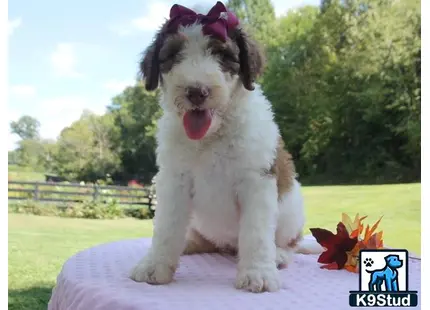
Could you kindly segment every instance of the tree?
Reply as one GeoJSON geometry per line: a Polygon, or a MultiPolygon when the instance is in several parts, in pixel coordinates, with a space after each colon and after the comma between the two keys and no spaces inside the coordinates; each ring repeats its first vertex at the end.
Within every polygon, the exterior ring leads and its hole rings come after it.
{"type": "Polygon", "coordinates": [[[62,131],[58,140],[56,149],[53,156],[54,166],[54,171],[60,175],[67,178],[93,182],[99,179],[105,179],[108,174],[112,174],[118,169],[119,163],[119,159],[117,155],[113,150],[113,146],[109,138],[111,131],[114,130],[113,125],[113,121],[110,115],[99,116],[85,110],[80,119],[62,131]]]}
{"type": "Polygon", "coordinates": [[[50,170],[52,157],[51,158],[52,150],[55,146],[55,141],[49,140],[41,139],[39,133],[40,124],[38,120],[30,116],[24,115],[17,121],[11,121],[10,126],[11,132],[18,135],[21,139],[18,143],[18,147],[14,152],[13,157],[15,162],[21,166],[31,167],[33,169],[37,171],[50,170]]]}
{"type": "Polygon", "coordinates": [[[49,172],[53,171],[54,165],[54,156],[57,150],[57,144],[55,140],[49,139],[42,139],[41,138],[40,143],[42,145],[43,151],[39,159],[39,165],[42,167],[44,171],[49,171],[49,172]]]}
{"type": "Polygon", "coordinates": [[[115,176],[122,180],[136,179],[145,183],[149,183],[157,172],[155,150],[156,146],[155,135],[157,121],[162,112],[158,104],[159,92],[147,92],[141,84],[124,89],[123,93],[113,98],[112,104],[109,106],[109,110],[113,117],[117,132],[112,136],[116,150],[120,157],[121,161],[121,171],[115,176]]]}
{"type": "Polygon", "coordinates": [[[228,8],[235,12],[237,16],[246,29],[254,36],[252,37],[266,47],[276,43],[279,32],[278,29],[274,6],[270,0],[230,0],[227,4],[228,8]]]}
{"type": "Polygon", "coordinates": [[[26,140],[35,140],[39,138],[39,132],[40,124],[38,120],[30,116],[26,115],[20,117],[18,121],[12,121],[10,124],[10,128],[12,133],[17,134],[21,139],[26,140]]]}
{"type": "Polygon", "coordinates": [[[8,164],[11,165],[15,165],[19,163],[19,158],[17,150],[11,150],[13,151],[8,151],[8,164]]]}
{"type": "Polygon", "coordinates": [[[281,20],[281,42],[272,54],[263,82],[263,89],[273,104],[276,116],[286,143],[297,161],[299,173],[304,177],[325,182],[389,182],[403,180],[416,180],[419,176],[420,166],[419,162],[420,80],[416,69],[420,54],[419,21],[419,5],[406,1],[326,1],[323,14],[315,14],[316,10],[306,8],[290,13],[281,20]]]}
{"type": "Polygon", "coordinates": [[[27,167],[31,167],[34,171],[50,171],[52,168],[52,157],[53,151],[56,146],[55,141],[43,139],[39,140],[27,139],[18,141],[18,148],[14,151],[15,155],[16,163],[21,166],[27,167]]]}

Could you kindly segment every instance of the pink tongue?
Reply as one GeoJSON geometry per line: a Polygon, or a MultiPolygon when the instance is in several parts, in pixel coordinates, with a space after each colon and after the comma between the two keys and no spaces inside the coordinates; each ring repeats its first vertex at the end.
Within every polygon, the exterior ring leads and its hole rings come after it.
{"type": "Polygon", "coordinates": [[[203,138],[207,132],[210,126],[212,120],[212,116],[209,110],[205,109],[206,110],[194,110],[186,112],[183,118],[183,124],[187,135],[190,139],[194,140],[198,140],[203,138]]]}

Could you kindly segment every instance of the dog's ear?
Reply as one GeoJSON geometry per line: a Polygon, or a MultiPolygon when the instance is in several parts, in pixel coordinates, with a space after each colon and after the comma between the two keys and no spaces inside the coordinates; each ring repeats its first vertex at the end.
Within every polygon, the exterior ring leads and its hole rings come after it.
{"type": "Polygon", "coordinates": [[[160,70],[159,53],[164,41],[162,31],[159,31],[156,35],[153,42],[146,50],[140,62],[140,71],[145,81],[145,86],[146,90],[151,91],[157,89],[159,83],[160,75],[160,70]]]}
{"type": "Polygon", "coordinates": [[[254,40],[247,35],[243,29],[239,28],[234,31],[233,38],[237,45],[239,49],[240,75],[243,84],[246,89],[251,91],[255,88],[253,84],[255,81],[263,72],[265,64],[265,58],[262,51],[254,40]]]}

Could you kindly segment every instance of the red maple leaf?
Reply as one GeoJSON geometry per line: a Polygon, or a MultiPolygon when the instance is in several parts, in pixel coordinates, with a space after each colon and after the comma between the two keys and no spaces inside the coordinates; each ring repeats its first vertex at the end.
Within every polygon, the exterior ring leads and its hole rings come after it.
{"type": "Polygon", "coordinates": [[[330,231],[325,229],[317,228],[311,228],[310,230],[312,234],[315,238],[318,243],[327,250],[321,254],[318,259],[318,263],[327,264],[321,268],[332,269],[343,269],[347,261],[348,257],[347,252],[351,251],[356,245],[358,240],[357,237],[351,239],[345,225],[340,221],[337,226],[337,231],[336,235],[330,231]]]}

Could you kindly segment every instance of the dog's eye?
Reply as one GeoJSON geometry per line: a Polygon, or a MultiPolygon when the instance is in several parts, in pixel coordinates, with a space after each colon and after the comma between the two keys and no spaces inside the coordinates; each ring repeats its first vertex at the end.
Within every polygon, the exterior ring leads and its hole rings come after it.
{"type": "Polygon", "coordinates": [[[220,42],[216,40],[210,42],[208,47],[208,51],[212,56],[216,58],[219,64],[222,71],[230,73],[232,75],[238,74],[240,70],[239,52],[234,46],[220,42]]]}
{"type": "Polygon", "coordinates": [[[212,52],[212,54],[218,56],[222,61],[227,62],[239,62],[237,55],[234,54],[233,51],[232,51],[228,49],[213,49],[212,52]]]}
{"type": "Polygon", "coordinates": [[[234,45],[229,42],[224,43],[217,40],[212,40],[208,43],[208,47],[209,53],[216,57],[221,61],[223,62],[234,63],[239,63],[238,54],[239,51],[236,49],[234,45]]]}
{"type": "Polygon", "coordinates": [[[182,40],[178,39],[171,39],[167,44],[162,47],[159,54],[159,61],[160,63],[164,63],[175,59],[176,58],[183,48],[184,43],[182,40]]]}
{"type": "Polygon", "coordinates": [[[174,59],[179,52],[179,50],[167,50],[169,51],[161,52],[160,51],[159,61],[160,63],[164,63],[170,60],[174,59]]]}
{"type": "Polygon", "coordinates": [[[229,50],[225,50],[222,54],[222,57],[224,61],[237,62],[239,62],[238,58],[233,52],[229,50]]]}

